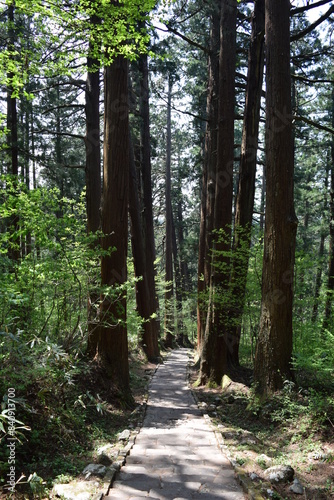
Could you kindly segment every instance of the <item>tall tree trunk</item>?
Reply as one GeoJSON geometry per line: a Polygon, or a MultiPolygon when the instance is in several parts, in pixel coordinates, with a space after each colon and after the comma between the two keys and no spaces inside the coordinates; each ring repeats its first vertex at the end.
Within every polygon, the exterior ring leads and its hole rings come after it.
{"type": "MultiPolygon", "coordinates": [[[[85,170],[86,176],[86,192],[87,214],[87,233],[96,232],[100,227],[101,184],[101,163],[100,140],[100,118],[99,114],[100,108],[99,104],[100,94],[100,80],[99,61],[90,55],[87,58],[87,73],[85,99],[86,127],[85,145],[86,149],[86,166],[85,170]]],[[[94,15],[90,21],[93,27],[97,25],[101,21],[94,15]]],[[[89,53],[92,53],[93,49],[92,41],[90,40],[89,53]]]]}
{"type": "MultiPolygon", "coordinates": [[[[317,270],[315,282],[314,296],[314,300],[311,319],[312,323],[316,322],[318,316],[318,312],[320,297],[320,293],[322,281],[323,263],[323,259],[325,247],[325,242],[327,234],[327,228],[321,227],[320,243],[319,248],[317,270]]],[[[326,174],[324,184],[325,195],[324,198],[324,212],[326,213],[328,209],[328,195],[329,173],[329,165],[326,169],[326,174]]]]}
{"type": "MultiPolygon", "coordinates": [[[[332,308],[332,304],[334,288],[334,138],[332,135],[331,144],[331,164],[330,199],[330,218],[329,233],[330,237],[329,256],[328,281],[327,286],[327,291],[325,309],[325,313],[322,327],[322,331],[330,328],[331,324],[332,308]]],[[[334,127],[334,85],[332,85],[331,107],[332,121],[332,127],[334,127]]]]}
{"type": "Polygon", "coordinates": [[[254,205],[255,183],[257,160],[258,137],[260,116],[260,108],[263,78],[264,58],[264,40],[265,18],[264,0],[255,0],[252,21],[252,32],[249,52],[245,110],[242,137],[238,192],[236,206],[233,253],[234,257],[232,262],[231,283],[232,302],[234,306],[230,311],[231,332],[229,340],[228,363],[233,366],[239,366],[239,349],[242,318],[244,307],[251,239],[252,221],[254,205]]]}
{"type": "Polygon", "coordinates": [[[129,162],[129,122],[128,99],[128,64],[123,56],[118,56],[105,71],[105,107],[104,130],[103,185],[102,220],[102,247],[104,252],[101,259],[101,280],[102,288],[111,287],[106,291],[102,291],[100,318],[100,331],[97,350],[97,358],[104,368],[112,383],[118,386],[124,394],[129,393],[129,374],[127,328],[126,323],[126,293],[124,287],[127,277],[128,216],[129,162]]]}
{"type": "MultiPolygon", "coordinates": [[[[62,199],[65,195],[64,188],[65,190],[64,178],[64,174],[62,156],[63,158],[62,143],[61,126],[60,111],[60,85],[57,85],[56,91],[57,97],[57,107],[55,112],[56,116],[56,126],[55,149],[56,162],[55,169],[55,176],[58,186],[60,190],[60,195],[62,199]],[[60,178],[57,176],[60,175],[60,178]]],[[[61,218],[62,212],[62,206],[59,206],[57,212],[57,216],[61,218]]],[[[60,77],[57,82],[60,83],[60,77]]]]}
{"type": "Polygon", "coordinates": [[[236,30],[237,4],[236,0],[222,0],[221,5],[220,32],[219,79],[218,135],[216,182],[215,187],[214,228],[217,232],[222,230],[222,237],[216,240],[214,247],[210,287],[211,303],[209,304],[205,335],[202,352],[200,377],[202,382],[213,381],[220,384],[227,367],[227,350],[226,325],[227,320],[226,313],[226,307],[222,303],[222,295],[227,289],[230,275],[229,262],[229,255],[231,248],[231,236],[233,185],[234,139],[235,74],[236,56],[236,30]]]}
{"type": "Polygon", "coordinates": [[[292,378],[291,360],[292,348],[292,319],[294,263],[297,220],[294,209],[293,181],[294,165],[291,101],[290,60],[290,0],[265,0],[266,66],[266,177],[267,184],[262,287],[262,295],[260,329],[256,350],[254,376],[257,391],[262,396],[282,388],[284,380],[292,378]]]}
{"type": "MultiPolygon", "coordinates": [[[[25,183],[27,191],[31,190],[30,189],[30,148],[31,150],[30,141],[30,130],[32,107],[32,103],[26,99],[25,106],[25,119],[24,130],[25,134],[24,143],[24,156],[25,178],[25,183]]],[[[25,243],[25,254],[27,255],[31,253],[32,249],[32,236],[30,231],[26,234],[25,243]]],[[[28,82],[27,87],[27,92],[31,91],[30,90],[30,86],[28,82]]],[[[28,24],[28,28],[30,29],[30,24],[28,24]]]]}
{"type": "Polygon", "coordinates": [[[36,167],[35,146],[34,124],[34,109],[32,105],[31,108],[31,113],[30,117],[31,123],[30,121],[31,139],[31,145],[32,165],[32,179],[33,189],[37,189],[37,182],[36,167]]]}
{"type": "Polygon", "coordinates": [[[175,292],[176,312],[176,316],[175,321],[176,325],[176,340],[179,345],[183,346],[183,336],[182,313],[182,282],[181,269],[179,259],[179,250],[177,244],[176,230],[175,225],[175,221],[172,213],[172,245],[173,257],[175,280],[175,292]]]}
{"type": "MultiPolygon", "coordinates": [[[[14,96],[14,89],[13,85],[14,75],[11,71],[8,75],[9,85],[7,89],[7,130],[8,128],[7,142],[9,153],[9,158],[8,173],[12,174],[14,182],[18,185],[18,176],[19,172],[18,157],[18,132],[17,109],[17,100],[14,96]]],[[[9,249],[9,256],[13,263],[18,262],[20,258],[19,224],[19,218],[18,214],[14,214],[10,219],[9,223],[12,240],[9,249]]],[[[14,3],[8,6],[8,17],[9,27],[8,31],[9,49],[14,52],[15,48],[14,13],[14,3]]]]}
{"type": "MultiPolygon", "coordinates": [[[[327,222],[326,220],[325,226],[321,225],[320,243],[319,248],[318,259],[317,272],[315,280],[314,291],[314,299],[311,320],[313,324],[317,321],[320,298],[320,294],[322,279],[323,263],[323,259],[325,251],[325,241],[328,233],[327,232],[328,230],[326,226],[327,222]]],[[[323,210],[326,213],[328,209],[328,195],[329,173],[330,167],[331,166],[327,165],[324,186],[324,193],[325,191],[324,200],[324,206],[323,210]]]]}
{"type": "MultiPolygon", "coordinates": [[[[179,283],[179,291],[176,297],[178,305],[179,323],[178,330],[178,343],[181,345],[189,345],[189,340],[186,335],[183,326],[183,303],[186,298],[186,293],[189,288],[189,271],[187,262],[184,256],[184,231],[182,193],[182,178],[179,167],[178,172],[178,179],[177,186],[178,192],[177,199],[177,229],[175,239],[178,239],[179,249],[178,253],[179,283]]],[[[174,258],[177,258],[176,254],[174,258]]]]}
{"type": "Polygon", "coordinates": [[[311,319],[312,323],[316,322],[318,315],[319,304],[320,292],[322,280],[322,267],[323,269],[322,261],[324,254],[325,243],[326,235],[325,231],[322,228],[321,232],[319,250],[318,257],[318,261],[316,277],[315,281],[314,300],[311,319]]]}
{"type": "Polygon", "coordinates": [[[152,185],[151,162],[150,122],[149,103],[148,59],[146,53],[139,58],[139,70],[141,75],[140,88],[140,99],[141,131],[142,159],[141,164],[142,184],[143,200],[142,198],[144,239],[146,263],[146,275],[149,292],[149,307],[148,312],[153,345],[154,345],[155,356],[159,355],[158,339],[160,334],[159,307],[155,279],[155,261],[156,257],[154,233],[152,185]]]}
{"type": "MultiPolygon", "coordinates": [[[[86,185],[87,234],[91,234],[95,233],[100,229],[101,183],[101,162],[100,139],[100,118],[99,114],[100,108],[99,104],[100,94],[100,78],[99,63],[97,59],[92,56],[94,47],[92,39],[89,43],[89,54],[87,58],[87,73],[85,99],[86,129],[85,143],[86,153],[86,165],[85,169],[86,185]]],[[[88,292],[88,302],[87,306],[88,320],[88,329],[87,354],[94,359],[97,347],[99,333],[97,313],[98,308],[99,294],[96,289],[97,284],[93,282],[92,287],[88,292]]],[[[100,23],[100,19],[96,16],[92,16],[90,22],[93,28],[100,23]]],[[[98,243],[95,240],[93,247],[98,243]]]]}
{"type": "Polygon", "coordinates": [[[263,234],[264,230],[265,209],[265,204],[266,184],[266,166],[264,163],[263,167],[262,176],[261,190],[260,209],[260,219],[259,226],[261,234],[263,234]]]}
{"type": "Polygon", "coordinates": [[[178,230],[177,232],[179,244],[179,263],[181,278],[181,283],[182,301],[186,296],[186,291],[190,289],[189,280],[190,282],[189,275],[189,271],[188,264],[184,256],[184,241],[185,243],[184,234],[183,210],[182,197],[182,193],[181,182],[180,180],[179,192],[180,196],[178,201],[177,208],[178,218],[177,216],[178,224],[178,230]]]}
{"type": "Polygon", "coordinates": [[[198,272],[197,293],[197,349],[199,353],[200,351],[204,336],[205,328],[206,312],[207,308],[204,293],[206,289],[204,278],[204,272],[206,228],[206,214],[207,192],[207,178],[208,174],[207,169],[207,162],[205,161],[203,165],[202,178],[201,194],[200,217],[199,249],[197,274],[198,272]]]}
{"type": "Polygon", "coordinates": [[[178,159],[177,178],[175,183],[174,196],[174,209],[172,225],[173,233],[173,253],[175,280],[176,317],[176,338],[178,345],[183,346],[187,343],[189,343],[185,337],[183,325],[183,302],[185,298],[185,294],[188,277],[188,267],[183,255],[184,245],[184,232],[182,195],[182,168],[180,152],[178,150],[178,159]]]}
{"type": "MultiPolygon", "coordinates": [[[[12,73],[8,73],[9,86],[7,90],[7,121],[8,135],[7,139],[10,157],[10,165],[8,171],[10,173],[14,176],[18,176],[19,171],[18,162],[18,133],[17,110],[17,100],[14,96],[14,88],[12,83],[15,75],[12,73]]],[[[8,8],[8,20],[10,24],[9,29],[9,44],[11,49],[14,50],[15,37],[14,30],[14,6],[12,3],[8,8]]]]}
{"type": "Polygon", "coordinates": [[[202,180],[200,226],[198,268],[198,281],[197,288],[198,292],[197,303],[197,347],[200,354],[202,343],[204,338],[208,303],[206,295],[210,286],[212,235],[214,211],[214,199],[217,159],[218,103],[219,66],[220,14],[220,0],[216,0],[213,5],[210,15],[210,21],[211,25],[210,34],[210,50],[208,62],[208,74],[207,113],[207,121],[204,150],[204,159],[202,180]]]}
{"type": "Polygon", "coordinates": [[[167,114],[167,138],[166,159],[165,182],[165,214],[166,226],[165,249],[165,280],[168,284],[165,293],[165,321],[164,325],[165,335],[165,343],[166,347],[172,347],[173,337],[173,330],[174,320],[172,298],[173,300],[173,274],[172,223],[171,187],[171,113],[172,81],[172,75],[168,74],[168,91],[167,114]]]}
{"type": "Polygon", "coordinates": [[[141,214],[141,206],[139,196],[138,181],[131,138],[130,135],[129,192],[129,211],[131,222],[131,236],[132,250],[134,262],[135,274],[139,279],[136,283],[136,300],[138,313],[144,319],[143,328],[143,334],[140,340],[141,346],[149,361],[155,360],[159,355],[159,350],[157,337],[155,327],[156,323],[151,320],[151,306],[150,296],[151,292],[147,275],[147,264],[145,252],[145,247],[142,223],[141,214]]]}

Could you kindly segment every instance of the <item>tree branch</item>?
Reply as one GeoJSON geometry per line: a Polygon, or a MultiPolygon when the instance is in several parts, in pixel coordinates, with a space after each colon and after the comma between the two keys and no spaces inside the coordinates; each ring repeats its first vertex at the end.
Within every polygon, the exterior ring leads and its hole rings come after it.
{"type": "Polygon", "coordinates": [[[84,169],[87,167],[84,165],[60,165],[64,168],[79,169],[84,169]]]}
{"type": "Polygon", "coordinates": [[[33,133],[49,135],[66,136],[74,138],[79,139],[85,140],[85,136],[81,135],[64,132],[60,132],[54,131],[48,129],[44,129],[40,130],[35,129],[33,133]]]}
{"type": "Polygon", "coordinates": [[[330,3],[331,0],[319,0],[319,1],[312,4],[300,7],[296,7],[296,8],[290,10],[290,16],[293,16],[297,14],[302,13],[311,9],[330,3]]]}
{"type": "MultiPolygon", "coordinates": [[[[208,119],[202,116],[194,114],[189,111],[186,111],[178,109],[175,106],[171,105],[171,109],[177,112],[178,113],[184,114],[192,117],[201,121],[208,122],[208,119]]],[[[160,92],[157,92],[157,94],[162,101],[167,105],[167,99],[166,99],[162,96],[160,92]]]]}
{"type": "Polygon", "coordinates": [[[56,82],[53,84],[46,87],[40,88],[39,89],[30,91],[30,93],[35,94],[37,94],[41,92],[53,89],[57,87],[66,86],[74,86],[80,88],[81,90],[85,90],[85,86],[86,84],[85,80],[75,79],[70,79],[69,81],[61,82],[56,82]]]}
{"type": "Polygon", "coordinates": [[[315,84],[320,83],[324,83],[333,84],[334,82],[334,80],[318,79],[311,79],[298,75],[291,75],[293,79],[301,81],[312,85],[315,84]]]}
{"type": "Polygon", "coordinates": [[[247,82],[247,75],[244,74],[240,72],[236,71],[235,74],[238,77],[242,79],[247,82]]]}
{"type": "Polygon", "coordinates": [[[191,45],[192,46],[197,48],[204,52],[205,53],[209,55],[210,51],[209,49],[194,41],[189,38],[167,24],[166,23],[167,30],[164,30],[160,28],[155,27],[158,29],[164,32],[170,32],[174,34],[191,45]]]}
{"type": "Polygon", "coordinates": [[[78,108],[83,109],[85,108],[84,104],[65,104],[63,105],[55,106],[45,110],[41,113],[44,115],[53,111],[61,109],[74,108],[78,108]]]}
{"type": "Polygon", "coordinates": [[[293,120],[296,121],[301,121],[318,129],[329,133],[333,135],[334,135],[334,129],[331,128],[324,125],[322,125],[318,123],[303,116],[297,115],[293,115],[293,120]]]}
{"type": "Polygon", "coordinates": [[[291,42],[296,41],[302,38],[306,35],[311,32],[324,21],[329,18],[329,17],[334,11],[334,5],[332,5],[325,14],[323,14],[320,18],[305,29],[295,35],[291,36],[290,39],[291,42]]]}

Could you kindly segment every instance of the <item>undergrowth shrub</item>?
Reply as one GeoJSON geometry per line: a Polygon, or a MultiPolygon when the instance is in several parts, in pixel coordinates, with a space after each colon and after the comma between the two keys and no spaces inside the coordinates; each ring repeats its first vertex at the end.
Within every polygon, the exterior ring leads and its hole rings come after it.
{"type": "MultiPolygon", "coordinates": [[[[57,189],[40,188],[30,191],[7,176],[2,179],[0,194],[0,396],[2,407],[0,415],[0,486],[5,484],[9,466],[8,461],[7,404],[6,395],[9,387],[15,387],[16,414],[22,433],[17,433],[16,466],[25,473],[24,481],[37,491],[45,486],[42,477],[81,473],[87,450],[93,447],[96,439],[110,439],[115,425],[121,427],[124,419],[112,395],[101,386],[96,385],[96,367],[85,356],[87,337],[87,299],[89,291],[98,301],[92,305],[98,310],[100,291],[100,259],[102,252],[100,242],[101,234],[87,235],[84,193],[79,200],[63,199],[57,189]],[[18,222],[15,232],[10,222],[15,214],[18,222]],[[13,261],[13,249],[19,257],[13,261]]],[[[129,260],[129,279],[123,288],[110,287],[110,294],[127,294],[129,343],[131,351],[137,347],[142,325],[135,306],[135,282],[133,265],[129,260]]]]}

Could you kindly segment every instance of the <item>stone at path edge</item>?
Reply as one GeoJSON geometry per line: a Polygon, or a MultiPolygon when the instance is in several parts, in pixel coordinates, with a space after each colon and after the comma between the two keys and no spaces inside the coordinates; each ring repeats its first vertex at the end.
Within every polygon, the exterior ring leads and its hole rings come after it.
{"type": "Polygon", "coordinates": [[[159,367],[150,384],[148,405],[144,423],[125,465],[117,476],[115,481],[106,498],[121,500],[135,500],[141,498],[148,498],[158,500],[244,500],[245,497],[228,460],[218,448],[215,436],[209,424],[203,417],[195,402],[186,381],[189,355],[187,349],[179,349],[172,352],[166,362],[159,367]]]}

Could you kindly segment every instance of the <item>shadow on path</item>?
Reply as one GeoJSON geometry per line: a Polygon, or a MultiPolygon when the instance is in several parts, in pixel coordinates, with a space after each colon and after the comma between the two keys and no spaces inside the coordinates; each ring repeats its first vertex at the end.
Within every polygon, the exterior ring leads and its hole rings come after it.
{"type": "Polygon", "coordinates": [[[214,500],[218,499],[235,500],[244,500],[245,496],[235,478],[234,472],[227,459],[218,449],[213,431],[198,410],[186,380],[189,351],[184,348],[172,352],[167,361],[159,367],[150,384],[148,405],[144,423],[126,464],[118,475],[106,499],[133,500],[144,498],[159,500],[214,500]]]}

